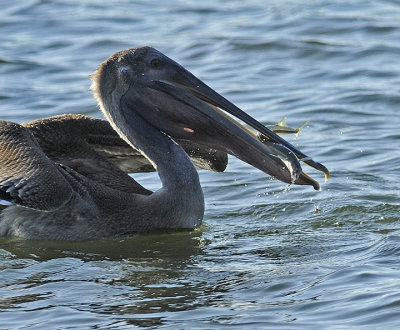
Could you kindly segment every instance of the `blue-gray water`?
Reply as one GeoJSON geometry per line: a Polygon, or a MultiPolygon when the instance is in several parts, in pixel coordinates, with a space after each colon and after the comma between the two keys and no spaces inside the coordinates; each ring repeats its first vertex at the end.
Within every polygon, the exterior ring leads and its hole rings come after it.
{"type": "MultiPolygon", "coordinates": [[[[240,0],[166,1],[34,0],[16,1],[0,0],[0,119],[20,122],[63,113],[79,113],[101,117],[88,90],[90,84],[88,76],[103,60],[116,51],[141,45],[151,45],[179,62],[219,92],[265,124],[278,121],[286,115],[290,126],[298,126],[307,120],[311,120],[293,143],[331,170],[331,178],[318,193],[310,187],[287,187],[237,159],[231,158],[227,171],[221,174],[200,172],[206,200],[205,224],[194,232],[143,236],[126,239],[73,243],[47,242],[0,238],[0,328],[125,328],[129,326],[177,328],[220,328],[228,325],[243,329],[258,328],[332,328],[400,328],[400,42],[400,5],[395,1],[278,1],[240,0]]],[[[159,183],[156,173],[136,176],[146,187],[157,189],[159,183]]],[[[310,169],[309,173],[323,183],[323,176],[310,169]]]]}

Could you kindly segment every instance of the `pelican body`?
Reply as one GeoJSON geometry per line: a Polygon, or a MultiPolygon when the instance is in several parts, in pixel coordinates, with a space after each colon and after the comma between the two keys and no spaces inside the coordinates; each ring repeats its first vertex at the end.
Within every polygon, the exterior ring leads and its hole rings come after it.
{"type": "Polygon", "coordinates": [[[101,64],[92,75],[92,90],[108,123],[83,116],[66,115],[22,124],[0,121],[0,199],[6,203],[0,214],[0,236],[16,236],[32,239],[65,240],[79,240],[111,237],[163,230],[193,229],[201,223],[204,215],[204,198],[194,160],[198,167],[221,171],[226,167],[226,153],[231,154],[270,175],[289,184],[311,185],[318,190],[319,184],[302,171],[300,160],[328,175],[328,170],[238,108],[171,59],[151,47],[139,47],[118,52],[101,64]],[[156,169],[163,186],[153,193],[144,188],[128,175],[139,161],[138,171],[156,169]],[[233,118],[238,118],[255,130],[261,138],[233,118]]]}

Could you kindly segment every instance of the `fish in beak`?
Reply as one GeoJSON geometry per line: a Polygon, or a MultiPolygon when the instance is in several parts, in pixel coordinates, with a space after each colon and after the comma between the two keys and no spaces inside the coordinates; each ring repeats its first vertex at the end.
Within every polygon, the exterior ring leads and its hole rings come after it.
{"type": "Polygon", "coordinates": [[[121,73],[126,84],[126,89],[120,101],[126,107],[137,113],[151,125],[172,138],[192,141],[230,154],[282,181],[290,184],[311,185],[316,189],[320,189],[319,183],[302,171],[300,161],[324,173],[327,179],[330,173],[325,166],[314,161],[291,144],[230,102],[177,63],[151,47],[142,47],[121,52],[114,55],[121,57],[118,61],[121,73]]]}

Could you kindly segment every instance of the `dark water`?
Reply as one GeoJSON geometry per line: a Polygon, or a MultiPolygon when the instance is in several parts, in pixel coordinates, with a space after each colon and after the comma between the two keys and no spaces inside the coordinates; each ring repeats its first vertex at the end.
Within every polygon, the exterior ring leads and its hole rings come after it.
{"type": "MultiPolygon", "coordinates": [[[[331,169],[332,177],[319,193],[308,187],[287,187],[233,157],[225,174],[201,172],[201,179],[206,199],[205,224],[194,232],[133,237],[129,239],[73,243],[39,242],[0,238],[0,328],[125,328],[129,326],[177,328],[218,328],[230,325],[239,328],[348,328],[400,328],[400,147],[400,5],[395,1],[224,1],[220,0],[186,1],[12,1],[0,0],[0,119],[20,122],[62,113],[81,113],[100,117],[94,100],[88,91],[90,83],[87,77],[101,62],[115,51],[140,45],[152,45],[179,62],[236,104],[264,123],[276,122],[288,115],[288,125],[298,126],[307,120],[311,120],[293,143],[331,169]]],[[[156,174],[139,175],[140,182],[155,190],[159,185],[156,174]]],[[[322,182],[324,177],[314,171],[308,171],[322,182]]]]}

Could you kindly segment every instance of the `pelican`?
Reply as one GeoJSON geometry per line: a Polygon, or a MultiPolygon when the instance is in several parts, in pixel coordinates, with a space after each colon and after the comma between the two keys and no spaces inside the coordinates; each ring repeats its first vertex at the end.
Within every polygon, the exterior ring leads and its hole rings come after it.
{"type": "Polygon", "coordinates": [[[301,161],[329,175],[328,170],[321,164],[314,161],[281,137],[241,110],[171,59],[152,47],[138,47],[117,52],[101,64],[92,75],[92,91],[108,123],[83,116],[66,115],[20,124],[4,121],[0,122],[0,198],[5,204],[0,215],[0,236],[19,236],[28,239],[65,240],[82,240],[112,237],[164,230],[193,229],[201,223],[204,215],[204,198],[197,171],[190,155],[199,167],[223,172],[226,165],[226,152],[278,179],[289,184],[310,185],[319,190],[319,184],[301,169],[301,161]],[[143,187],[125,172],[132,171],[129,160],[134,157],[131,153],[120,162],[118,156],[129,154],[129,150],[138,150],[144,160],[136,171],[143,171],[143,166],[156,169],[162,184],[159,190],[152,192],[143,187]]]}

